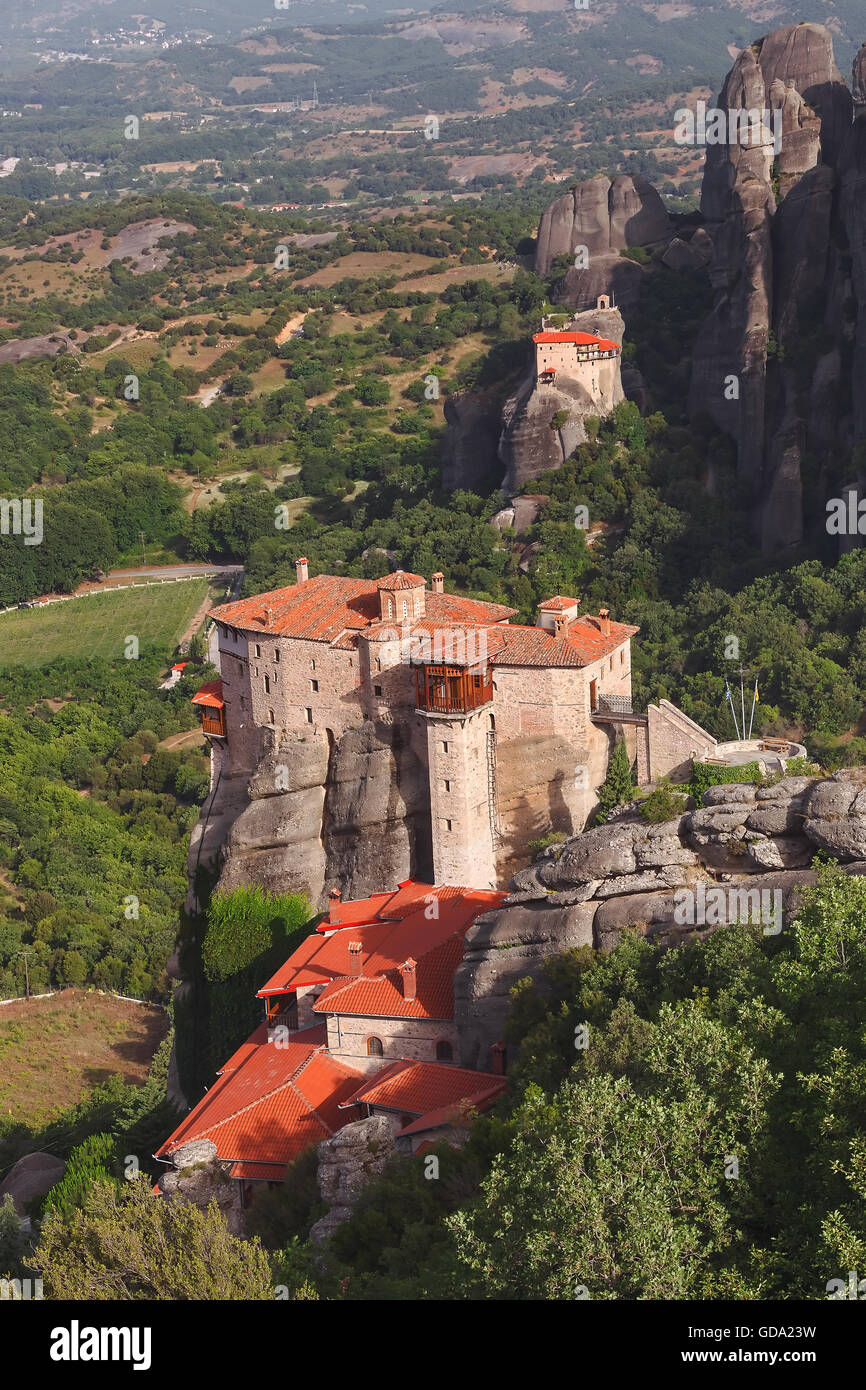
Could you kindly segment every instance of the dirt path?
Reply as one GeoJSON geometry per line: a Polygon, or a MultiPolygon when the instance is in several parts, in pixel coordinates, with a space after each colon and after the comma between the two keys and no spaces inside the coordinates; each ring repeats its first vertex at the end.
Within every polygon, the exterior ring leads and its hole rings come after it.
{"type": "Polygon", "coordinates": [[[295,334],[303,326],[307,311],[303,311],[298,313],[288,320],[284,328],[279,331],[274,340],[277,345],[281,345],[295,334]]]}
{"type": "Polygon", "coordinates": [[[200,728],[197,728],[166,737],[157,746],[162,749],[171,750],[198,745],[205,746],[205,738],[200,728]]]}

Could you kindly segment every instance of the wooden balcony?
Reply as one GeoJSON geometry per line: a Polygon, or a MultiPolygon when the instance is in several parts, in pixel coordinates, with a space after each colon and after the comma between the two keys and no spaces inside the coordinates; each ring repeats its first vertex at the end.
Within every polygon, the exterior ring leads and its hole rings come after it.
{"type": "Polygon", "coordinates": [[[292,1006],[288,1008],[276,1006],[272,1008],[266,1008],[266,1026],[269,1031],[279,1028],[284,1028],[290,1031],[297,1031],[299,1026],[297,1004],[293,1002],[292,1006]]]}
{"type": "Polygon", "coordinates": [[[416,670],[416,685],[417,693],[416,706],[419,711],[434,714],[468,714],[493,700],[493,685],[492,672],[489,666],[468,669],[449,665],[425,665],[416,670]]]}
{"type": "Polygon", "coordinates": [[[202,730],[205,735],[222,738],[226,737],[224,709],[202,708],[202,730]]]}

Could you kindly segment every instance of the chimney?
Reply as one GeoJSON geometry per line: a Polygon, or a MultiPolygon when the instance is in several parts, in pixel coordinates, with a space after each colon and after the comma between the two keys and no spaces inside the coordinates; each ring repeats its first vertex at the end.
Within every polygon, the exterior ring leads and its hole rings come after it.
{"type": "Polygon", "coordinates": [[[296,567],[297,583],[303,583],[307,581],[309,577],[308,572],[308,564],[307,557],[299,557],[296,561],[296,567]]]}
{"type": "Polygon", "coordinates": [[[601,634],[607,638],[610,634],[610,618],[608,609],[602,608],[599,612],[599,622],[601,634]]]}
{"type": "Polygon", "coordinates": [[[362,965],[361,961],[362,945],[360,941],[354,940],[348,943],[349,961],[349,972],[350,976],[360,976],[362,965]]]}
{"type": "Polygon", "coordinates": [[[442,594],[444,591],[444,575],[441,571],[437,571],[432,576],[432,593],[442,594]]]}
{"type": "Polygon", "coordinates": [[[417,962],[410,956],[400,967],[400,972],[402,976],[403,994],[405,1000],[410,1002],[416,1000],[417,982],[416,974],[417,968],[417,962]]]}
{"type": "Polygon", "coordinates": [[[563,638],[566,634],[568,626],[568,620],[564,613],[556,613],[554,616],[554,636],[558,639],[563,638]]]}
{"type": "Polygon", "coordinates": [[[340,920],[339,910],[341,902],[341,890],[337,888],[332,888],[328,894],[328,904],[329,908],[328,919],[330,924],[339,924],[340,920]]]}
{"type": "Polygon", "coordinates": [[[273,609],[267,606],[264,610],[265,624],[268,628],[272,625],[273,617],[273,609]]]}
{"type": "Polygon", "coordinates": [[[506,1071],[506,1046],[504,1042],[500,1040],[491,1046],[492,1070],[494,1075],[504,1076],[506,1071]]]}

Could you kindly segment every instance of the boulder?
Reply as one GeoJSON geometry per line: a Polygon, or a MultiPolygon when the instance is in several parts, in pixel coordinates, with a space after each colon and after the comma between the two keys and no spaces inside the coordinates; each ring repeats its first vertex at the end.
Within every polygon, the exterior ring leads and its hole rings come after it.
{"type": "Polygon", "coordinates": [[[394,1153],[394,1135],[401,1126],[399,1117],[372,1115],[344,1126],[318,1145],[318,1181],[321,1197],[329,1205],[329,1212],[311,1227],[310,1240],[320,1246],[341,1223],[349,1218],[360,1193],[368,1182],[381,1176],[394,1153]]]}

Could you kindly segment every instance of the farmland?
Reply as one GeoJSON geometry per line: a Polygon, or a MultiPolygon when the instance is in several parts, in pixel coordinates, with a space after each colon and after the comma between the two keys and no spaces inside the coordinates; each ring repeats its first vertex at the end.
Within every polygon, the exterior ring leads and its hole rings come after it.
{"type": "Polygon", "coordinates": [[[0,615],[0,670],[15,665],[38,667],[65,657],[116,659],[123,656],[128,637],[137,636],[140,651],[155,647],[174,649],[205,597],[208,587],[208,579],[198,578],[184,581],[95,594],[26,611],[10,611],[0,615]]]}

